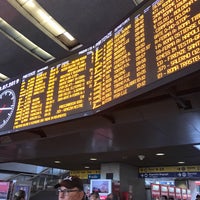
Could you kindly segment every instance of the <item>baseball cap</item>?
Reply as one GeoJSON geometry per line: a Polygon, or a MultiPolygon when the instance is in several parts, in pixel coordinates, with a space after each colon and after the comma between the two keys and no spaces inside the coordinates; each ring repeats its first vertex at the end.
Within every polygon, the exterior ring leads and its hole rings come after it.
{"type": "Polygon", "coordinates": [[[76,187],[80,190],[83,191],[83,185],[82,181],[79,177],[75,176],[68,176],[65,178],[59,183],[54,186],[56,188],[63,186],[67,188],[68,189],[70,189],[76,187]]]}

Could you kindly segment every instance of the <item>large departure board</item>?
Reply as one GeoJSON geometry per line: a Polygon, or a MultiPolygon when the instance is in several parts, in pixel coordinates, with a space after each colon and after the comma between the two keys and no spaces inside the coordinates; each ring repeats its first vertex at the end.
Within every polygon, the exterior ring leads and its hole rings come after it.
{"type": "Polygon", "coordinates": [[[117,104],[130,99],[144,92],[157,87],[200,69],[200,0],[157,0],[155,1],[148,1],[137,10],[129,17],[125,19],[117,26],[103,37],[94,45],[72,56],[53,65],[42,67],[42,68],[23,75],[4,83],[0,87],[0,134],[4,134],[60,122],[91,115],[117,104]]]}

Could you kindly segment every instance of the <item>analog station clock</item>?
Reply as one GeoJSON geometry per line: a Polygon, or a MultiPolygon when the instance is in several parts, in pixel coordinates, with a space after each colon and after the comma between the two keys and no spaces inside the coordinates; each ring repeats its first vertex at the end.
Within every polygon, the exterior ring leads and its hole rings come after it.
{"type": "Polygon", "coordinates": [[[0,129],[4,127],[9,121],[13,113],[16,103],[16,96],[13,90],[9,89],[6,90],[1,93],[0,94],[0,129]]]}

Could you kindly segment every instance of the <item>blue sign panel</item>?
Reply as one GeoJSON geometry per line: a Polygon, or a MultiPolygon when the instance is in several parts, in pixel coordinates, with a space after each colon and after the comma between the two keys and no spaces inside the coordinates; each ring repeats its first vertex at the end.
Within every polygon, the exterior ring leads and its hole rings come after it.
{"type": "Polygon", "coordinates": [[[139,176],[141,178],[156,178],[171,177],[189,178],[199,178],[200,176],[200,172],[163,172],[165,173],[159,172],[161,173],[140,173],[139,176]]]}
{"type": "Polygon", "coordinates": [[[88,179],[100,179],[100,174],[88,174],[88,179]]]}

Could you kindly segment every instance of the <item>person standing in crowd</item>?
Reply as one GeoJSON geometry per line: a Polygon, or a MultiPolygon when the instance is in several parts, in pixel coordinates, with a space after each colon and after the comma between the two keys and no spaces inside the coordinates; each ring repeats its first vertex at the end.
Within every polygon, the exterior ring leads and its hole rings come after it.
{"type": "Polygon", "coordinates": [[[20,191],[16,192],[14,196],[14,200],[25,200],[25,198],[26,194],[24,190],[18,190],[20,191]]]}
{"type": "Polygon", "coordinates": [[[118,200],[118,198],[115,194],[111,193],[109,195],[108,193],[106,200],[118,200]]]}
{"type": "Polygon", "coordinates": [[[89,197],[89,200],[100,200],[100,196],[98,192],[92,192],[89,197]]]}
{"type": "Polygon", "coordinates": [[[65,178],[62,181],[56,185],[55,186],[56,189],[58,189],[58,200],[84,200],[85,198],[84,190],[83,188],[83,184],[80,178],[76,176],[69,176],[65,178]]]}

